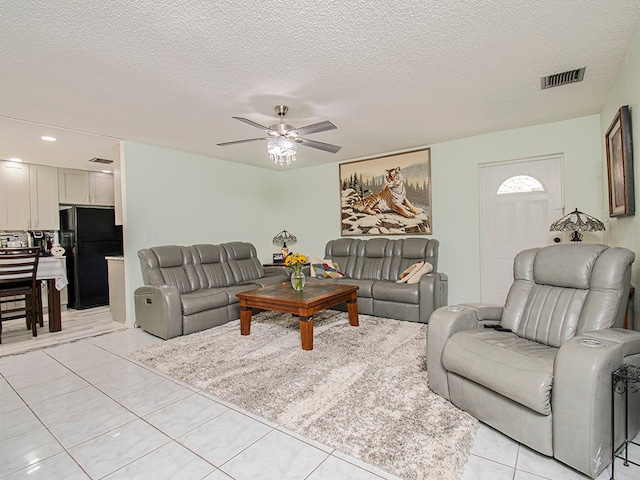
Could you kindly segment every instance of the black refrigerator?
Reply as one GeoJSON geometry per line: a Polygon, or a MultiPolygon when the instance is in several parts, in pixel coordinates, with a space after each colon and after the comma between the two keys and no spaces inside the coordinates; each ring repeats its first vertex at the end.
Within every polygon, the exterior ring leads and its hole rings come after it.
{"type": "Polygon", "coordinates": [[[115,224],[114,208],[87,207],[75,206],[60,211],[60,244],[65,250],[68,281],[68,307],[75,309],[84,309],[109,304],[108,275],[106,256],[119,256],[123,255],[122,227],[115,224]]]}

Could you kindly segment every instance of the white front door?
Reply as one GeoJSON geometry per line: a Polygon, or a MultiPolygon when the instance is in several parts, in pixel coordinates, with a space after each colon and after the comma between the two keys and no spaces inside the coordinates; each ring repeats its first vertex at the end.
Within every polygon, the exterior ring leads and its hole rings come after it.
{"type": "Polygon", "coordinates": [[[549,231],[550,224],[563,215],[562,166],[563,159],[560,155],[523,161],[480,166],[481,192],[482,278],[482,302],[504,304],[509,289],[513,281],[513,261],[516,254],[525,249],[551,244],[558,233],[549,231]]]}

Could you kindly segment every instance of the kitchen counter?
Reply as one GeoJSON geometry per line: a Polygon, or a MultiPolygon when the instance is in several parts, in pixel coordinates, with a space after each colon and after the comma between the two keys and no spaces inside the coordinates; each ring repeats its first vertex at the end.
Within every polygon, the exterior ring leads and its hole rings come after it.
{"type": "Polygon", "coordinates": [[[111,313],[114,321],[124,324],[126,321],[125,284],[124,261],[124,256],[104,256],[107,262],[108,274],[109,304],[111,313]]]}

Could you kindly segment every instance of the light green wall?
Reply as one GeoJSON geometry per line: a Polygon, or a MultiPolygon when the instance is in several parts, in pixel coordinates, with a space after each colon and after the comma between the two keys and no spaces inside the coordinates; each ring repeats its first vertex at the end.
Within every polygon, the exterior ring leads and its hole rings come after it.
{"type": "Polygon", "coordinates": [[[127,299],[127,325],[133,323],[133,290],[143,284],[137,254],[138,250],[149,246],[170,244],[189,245],[200,243],[218,243],[239,240],[250,240],[266,259],[273,248],[270,240],[283,227],[279,212],[285,212],[289,193],[278,186],[278,172],[245,166],[159,147],[130,142],[122,142],[122,167],[124,244],[127,299]],[[157,238],[149,240],[148,235],[157,231],[157,238]]]}
{"type": "Polygon", "coordinates": [[[480,253],[480,193],[479,170],[481,165],[543,156],[561,153],[564,159],[564,198],[567,209],[576,207],[602,219],[600,153],[599,126],[599,116],[595,115],[571,120],[500,132],[439,144],[432,146],[432,173],[433,181],[434,235],[441,243],[439,269],[449,275],[449,303],[476,302],[481,300],[480,253]]]}
{"type": "MultiPolygon", "coordinates": [[[[639,256],[640,253],[640,198],[637,193],[640,182],[640,167],[638,161],[640,150],[640,96],[640,24],[638,24],[631,39],[615,81],[606,98],[601,114],[601,129],[600,134],[602,139],[620,106],[629,105],[631,115],[632,137],[635,141],[635,157],[634,178],[636,194],[636,215],[632,216],[610,218],[606,224],[605,240],[610,246],[621,246],[631,249],[639,256]]],[[[602,152],[603,197],[602,198],[603,208],[608,218],[608,199],[605,146],[603,141],[602,152]]],[[[632,270],[632,283],[637,288],[640,284],[640,258],[637,257],[632,270]]],[[[636,300],[634,305],[635,317],[635,329],[640,330],[640,303],[636,300]]],[[[636,299],[639,298],[636,292],[636,299]]]]}
{"type": "MultiPolygon", "coordinates": [[[[449,303],[480,302],[480,236],[479,165],[561,153],[564,158],[564,192],[566,208],[578,208],[599,218],[604,216],[601,202],[602,188],[600,125],[599,114],[575,119],[531,127],[500,132],[432,145],[433,213],[433,237],[440,241],[439,270],[449,275],[449,303]]],[[[296,221],[288,226],[300,239],[300,250],[315,256],[323,254],[325,242],[340,235],[338,165],[331,164],[320,167],[290,171],[283,175],[289,185],[306,185],[296,194],[308,199],[297,203],[294,210],[296,221]]]]}
{"type": "MultiPolygon", "coordinates": [[[[340,236],[338,163],[286,171],[267,170],[126,141],[123,150],[123,181],[126,267],[129,324],[133,318],[133,292],[142,282],[136,251],[143,247],[165,244],[217,243],[236,240],[252,241],[262,261],[267,261],[276,249],[271,243],[272,237],[284,227],[299,238],[291,250],[322,257],[326,241],[340,236]],[[147,232],[159,232],[159,239],[147,239],[147,232]]],[[[439,270],[449,275],[449,303],[480,301],[480,274],[479,165],[561,153],[564,157],[565,204],[570,208],[577,207],[599,218],[603,218],[600,120],[598,114],[549,124],[500,132],[432,145],[433,209],[434,237],[441,241],[439,270]]]]}

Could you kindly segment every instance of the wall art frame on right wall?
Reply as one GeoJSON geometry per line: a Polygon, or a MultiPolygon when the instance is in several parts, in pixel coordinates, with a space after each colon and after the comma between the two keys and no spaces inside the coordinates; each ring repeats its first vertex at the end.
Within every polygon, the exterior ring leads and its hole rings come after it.
{"type": "Polygon", "coordinates": [[[623,106],[618,111],[607,131],[605,136],[607,165],[609,203],[609,213],[610,217],[626,216],[635,214],[635,200],[633,154],[630,111],[628,106],[623,106]]]}

